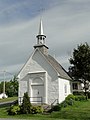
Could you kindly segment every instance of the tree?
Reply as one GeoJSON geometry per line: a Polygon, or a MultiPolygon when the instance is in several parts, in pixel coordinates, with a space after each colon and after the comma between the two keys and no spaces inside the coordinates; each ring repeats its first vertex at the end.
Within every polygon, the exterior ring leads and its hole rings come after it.
{"type": "Polygon", "coordinates": [[[30,112],[31,105],[29,97],[27,91],[25,94],[24,92],[23,101],[21,107],[21,113],[25,114],[29,114],[30,112]]]}
{"type": "Polygon", "coordinates": [[[3,93],[3,82],[1,82],[0,85],[0,94],[3,93]]]}
{"type": "Polygon", "coordinates": [[[86,43],[84,44],[78,45],[76,49],[74,49],[73,54],[73,56],[69,59],[71,66],[69,68],[69,72],[74,79],[75,80],[81,80],[82,81],[84,85],[85,94],[87,97],[87,92],[89,88],[90,76],[90,46],[86,43]]]}
{"type": "MultiPolygon", "coordinates": [[[[8,96],[9,97],[18,96],[18,80],[16,76],[14,76],[14,78],[9,81],[6,81],[5,84],[5,92],[8,96]]],[[[0,93],[4,92],[3,91],[3,82],[1,82],[0,85],[0,93]]]]}
{"type": "Polygon", "coordinates": [[[16,76],[14,76],[14,78],[10,80],[10,81],[6,83],[6,94],[10,97],[17,96],[18,94],[18,81],[16,76]]]}

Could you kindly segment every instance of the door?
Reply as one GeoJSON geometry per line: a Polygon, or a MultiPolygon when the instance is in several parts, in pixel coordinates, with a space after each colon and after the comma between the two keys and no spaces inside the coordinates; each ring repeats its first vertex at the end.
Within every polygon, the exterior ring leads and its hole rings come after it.
{"type": "Polygon", "coordinates": [[[43,102],[44,92],[44,85],[32,85],[32,102],[35,103],[39,103],[43,102]]]}

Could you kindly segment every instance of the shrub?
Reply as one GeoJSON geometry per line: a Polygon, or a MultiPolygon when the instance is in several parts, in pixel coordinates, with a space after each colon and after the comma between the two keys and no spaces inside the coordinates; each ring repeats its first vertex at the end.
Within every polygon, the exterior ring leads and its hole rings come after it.
{"type": "Polygon", "coordinates": [[[74,104],[74,100],[70,99],[66,100],[65,100],[61,103],[61,107],[67,107],[68,105],[72,106],[74,104]]]}
{"type": "Polygon", "coordinates": [[[61,104],[61,108],[65,107],[69,106],[68,105],[65,99],[61,104]]]}
{"type": "Polygon", "coordinates": [[[42,106],[31,106],[30,111],[31,114],[43,113],[43,109],[42,106]]]}
{"type": "Polygon", "coordinates": [[[73,95],[84,95],[84,92],[81,92],[75,91],[74,90],[73,95]]]}
{"type": "Polygon", "coordinates": [[[88,92],[88,97],[90,100],[90,92],[88,92]]]}
{"type": "Polygon", "coordinates": [[[75,100],[75,96],[73,94],[69,94],[65,99],[66,100],[75,100]]]}
{"type": "Polygon", "coordinates": [[[12,106],[7,110],[8,114],[9,115],[15,115],[20,114],[20,106],[12,106]]]}
{"type": "Polygon", "coordinates": [[[75,101],[82,101],[86,100],[86,96],[82,95],[78,95],[76,96],[75,97],[75,101]]]}
{"type": "Polygon", "coordinates": [[[61,110],[61,106],[62,105],[58,104],[52,107],[52,111],[60,111],[61,110]]]}
{"type": "Polygon", "coordinates": [[[63,102],[59,104],[52,107],[53,108],[48,111],[50,112],[55,111],[59,111],[63,108],[69,106],[73,106],[74,102],[77,101],[82,101],[86,100],[86,96],[82,95],[79,95],[75,96],[72,94],[71,94],[67,96],[63,102]]]}
{"type": "Polygon", "coordinates": [[[23,102],[20,108],[21,113],[24,114],[29,114],[30,113],[30,109],[31,105],[28,95],[27,91],[25,94],[24,92],[23,101],[23,102]]]}
{"type": "Polygon", "coordinates": [[[66,103],[63,103],[67,105],[65,106],[69,105],[73,105],[75,100],[75,96],[72,94],[71,94],[66,97],[64,102],[66,103]]]}
{"type": "Polygon", "coordinates": [[[60,105],[62,104],[56,104],[58,105],[51,106],[51,109],[47,111],[50,113],[54,111],[60,111],[62,106],[60,105]]]}
{"type": "Polygon", "coordinates": [[[72,99],[68,100],[65,100],[67,104],[68,105],[72,106],[74,104],[74,100],[72,99]]]}

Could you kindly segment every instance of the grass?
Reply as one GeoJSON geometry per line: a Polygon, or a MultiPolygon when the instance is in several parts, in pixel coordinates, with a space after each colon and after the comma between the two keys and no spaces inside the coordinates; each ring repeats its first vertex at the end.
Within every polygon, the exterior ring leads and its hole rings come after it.
{"type": "Polygon", "coordinates": [[[63,119],[62,118],[67,119],[71,119],[75,120],[73,119],[78,120],[90,120],[90,100],[86,101],[80,102],[75,102],[75,103],[73,106],[69,106],[65,108],[64,108],[59,112],[55,112],[51,114],[52,118],[59,118],[63,119]]]}
{"type": "Polygon", "coordinates": [[[42,115],[38,114],[32,115],[29,114],[17,115],[14,116],[12,115],[13,116],[7,115],[6,109],[8,108],[4,107],[6,108],[0,108],[0,118],[7,118],[12,119],[10,118],[15,119],[24,119],[37,120],[47,120],[45,119],[52,120],[61,120],[58,118],[55,118],[57,119],[50,117],[50,115],[42,115]]]}
{"type": "Polygon", "coordinates": [[[67,119],[71,120],[69,119],[74,120],[90,120],[90,100],[86,101],[80,102],[74,102],[76,103],[72,106],[69,106],[65,108],[64,107],[61,111],[57,112],[52,112],[51,114],[47,115],[43,115],[37,114],[33,115],[27,114],[29,115],[19,115],[11,116],[7,115],[6,109],[7,109],[6,107],[2,108],[0,108],[0,118],[11,118],[16,119],[20,119],[24,118],[22,119],[38,120],[47,120],[45,119],[52,120],[62,120],[67,119]]]}
{"type": "Polygon", "coordinates": [[[7,102],[17,100],[17,97],[8,97],[10,98],[0,99],[0,103],[3,102],[7,102]]]}

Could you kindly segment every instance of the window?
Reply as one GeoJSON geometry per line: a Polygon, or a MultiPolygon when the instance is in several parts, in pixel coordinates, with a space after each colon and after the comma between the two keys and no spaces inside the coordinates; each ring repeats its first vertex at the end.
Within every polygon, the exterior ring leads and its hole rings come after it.
{"type": "Polygon", "coordinates": [[[71,84],[73,85],[73,90],[78,90],[78,84],[76,83],[71,84]]]}
{"type": "Polygon", "coordinates": [[[67,87],[66,83],[64,87],[65,93],[67,93],[67,87]]]}

